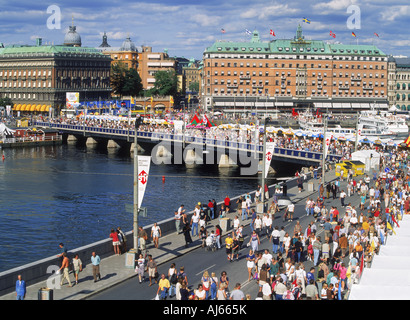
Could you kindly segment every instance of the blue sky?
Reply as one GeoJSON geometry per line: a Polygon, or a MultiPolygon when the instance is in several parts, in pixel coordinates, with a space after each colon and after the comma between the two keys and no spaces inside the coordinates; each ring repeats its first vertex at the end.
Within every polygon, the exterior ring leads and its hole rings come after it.
{"type": "Polygon", "coordinates": [[[158,52],[168,49],[169,56],[182,56],[189,58],[201,59],[203,51],[215,41],[244,41],[251,38],[245,34],[245,29],[259,30],[262,40],[269,40],[293,37],[299,23],[303,25],[304,34],[307,39],[345,43],[374,44],[387,54],[410,56],[410,7],[409,0],[310,0],[291,0],[287,1],[271,0],[233,0],[229,1],[223,0],[194,1],[180,0],[133,1],[129,0],[76,0],[55,2],[42,0],[38,3],[26,0],[18,0],[10,1],[0,0],[0,42],[7,44],[35,44],[35,37],[42,37],[45,43],[62,44],[66,32],[74,16],[74,23],[82,38],[83,46],[96,47],[101,43],[103,31],[107,32],[109,45],[116,47],[129,35],[137,46],[145,45],[153,47],[153,51],[158,52]],[[49,29],[46,24],[51,15],[46,10],[51,5],[57,5],[61,11],[61,29],[49,29]],[[352,13],[347,12],[350,5],[360,9],[360,29],[349,29],[347,22],[352,13]],[[302,17],[310,18],[311,24],[303,23],[302,17]],[[275,30],[276,38],[269,35],[269,29],[275,30]],[[357,34],[357,40],[350,35],[353,30],[357,34]],[[329,34],[330,30],[336,34],[335,40],[329,34]],[[221,28],[226,30],[225,34],[221,34],[221,28]],[[379,38],[374,35],[375,31],[379,38]]]}

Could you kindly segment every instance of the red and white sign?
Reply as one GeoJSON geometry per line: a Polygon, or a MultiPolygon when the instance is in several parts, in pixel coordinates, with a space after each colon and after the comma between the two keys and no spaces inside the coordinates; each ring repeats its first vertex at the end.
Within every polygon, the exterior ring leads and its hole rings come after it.
{"type": "Polygon", "coordinates": [[[142,203],[145,191],[147,185],[150,167],[151,160],[151,156],[138,156],[138,207],[140,208],[142,203]]]}
{"type": "Polygon", "coordinates": [[[265,159],[265,178],[267,177],[271,161],[273,156],[274,148],[274,143],[272,142],[266,142],[265,159]]]}
{"type": "Polygon", "coordinates": [[[325,149],[324,156],[326,159],[327,155],[329,146],[333,135],[331,133],[327,132],[326,134],[325,132],[325,149]]]}

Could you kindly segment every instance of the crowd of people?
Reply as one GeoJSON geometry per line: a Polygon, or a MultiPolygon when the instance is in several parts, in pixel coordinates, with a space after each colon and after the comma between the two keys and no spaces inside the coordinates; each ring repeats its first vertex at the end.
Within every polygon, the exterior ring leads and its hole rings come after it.
{"type": "MultiPolygon", "coordinates": [[[[201,227],[201,204],[196,207],[198,219],[184,220],[181,224],[190,230],[188,238],[195,237],[201,238],[203,247],[215,245],[215,250],[226,250],[227,262],[246,261],[246,272],[249,282],[255,282],[259,288],[257,296],[252,298],[260,300],[343,300],[352,285],[358,282],[364,267],[370,267],[374,256],[394,228],[399,226],[402,215],[410,212],[410,174],[407,169],[410,158],[408,151],[398,151],[389,155],[383,155],[379,173],[375,171],[373,175],[355,176],[353,172],[349,172],[346,179],[339,179],[335,182],[331,182],[317,194],[317,198],[308,197],[305,202],[305,213],[310,223],[303,229],[299,218],[290,232],[274,223],[279,211],[276,193],[271,198],[272,202],[266,213],[258,214],[249,207],[251,203],[259,201],[262,187],[253,199],[246,195],[237,200],[237,208],[229,210],[230,200],[228,196],[213,218],[229,215],[233,217],[233,230],[222,239],[219,225],[208,233],[206,229],[206,218],[201,227]],[[249,242],[244,242],[244,222],[247,218],[251,220],[249,242]],[[360,205],[352,205],[354,195],[360,199],[360,205]],[[261,243],[268,241],[272,245],[261,249],[261,243]],[[192,227],[198,222],[199,232],[192,232],[192,227]],[[340,205],[335,205],[335,200],[340,199],[340,205]],[[216,239],[208,243],[207,237],[216,239]]],[[[168,274],[161,275],[158,285],[158,299],[174,296],[179,300],[202,300],[251,299],[249,295],[244,294],[239,283],[230,286],[226,270],[219,275],[205,270],[200,282],[191,290],[188,285],[186,272],[171,265],[168,274]]],[[[184,216],[183,205],[179,211],[184,216]]]]}
{"type": "MultiPolygon", "coordinates": [[[[187,127],[182,129],[181,127],[176,128],[170,123],[173,121],[182,120],[183,116],[175,116],[165,124],[153,121],[147,122],[143,122],[139,128],[140,131],[161,133],[174,134],[184,134],[190,137],[196,137],[228,141],[233,142],[255,144],[263,145],[263,135],[257,135],[254,129],[247,127],[216,127],[207,128],[187,127]]],[[[323,143],[322,138],[298,135],[291,133],[284,132],[280,133],[267,130],[266,137],[266,142],[274,142],[276,147],[304,151],[323,153],[323,143]]],[[[131,130],[135,128],[134,122],[135,118],[130,121],[127,117],[123,117],[123,120],[115,120],[108,118],[93,118],[71,117],[73,118],[59,117],[61,118],[47,119],[50,123],[93,126],[93,127],[114,129],[131,130]]],[[[341,156],[345,159],[351,159],[351,155],[355,150],[355,142],[351,141],[332,139],[328,148],[328,154],[337,155],[341,156]]],[[[367,143],[359,143],[357,150],[373,149],[382,151],[391,147],[384,146],[367,143]]]]}

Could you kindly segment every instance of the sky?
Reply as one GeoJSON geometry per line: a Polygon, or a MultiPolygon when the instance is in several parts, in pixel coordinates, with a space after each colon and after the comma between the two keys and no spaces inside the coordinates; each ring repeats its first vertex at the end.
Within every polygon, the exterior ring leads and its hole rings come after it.
{"type": "Polygon", "coordinates": [[[375,45],[386,54],[410,56],[410,7],[409,0],[292,0],[285,1],[273,0],[209,0],[205,1],[173,0],[134,1],[128,0],[75,0],[55,2],[44,0],[37,2],[30,0],[0,0],[0,40],[4,45],[15,44],[23,44],[34,45],[37,37],[41,37],[46,44],[62,44],[66,33],[73,19],[82,40],[82,47],[98,47],[101,43],[104,30],[107,34],[109,44],[113,47],[119,47],[128,35],[137,46],[151,46],[154,52],[161,52],[167,49],[170,56],[201,59],[205,49],[217,41],[249,41],[250,37],[245,31],[258,30],[262,41],[293,38],[298,24],[302,25],[305,38],[347,44],[362,44],[375,45]],[[336,34],[336,38],[330,37],[330,31],[336,34]],[[311,24],[304,22],[303,18],[309,19],[311,24]],[[271,28],[276,36],[269,35],[271,28]],[[356,34],[356,38],[352,37],[352,32],[356,34]]]}

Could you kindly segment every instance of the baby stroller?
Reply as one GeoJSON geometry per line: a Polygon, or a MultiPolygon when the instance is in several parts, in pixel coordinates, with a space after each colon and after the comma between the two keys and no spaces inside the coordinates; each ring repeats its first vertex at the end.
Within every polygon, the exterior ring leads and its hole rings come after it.
{"type": "Polygon", "coordinates": [[[205,242],[206,246],[206,250],[209,251],[216,251],[217,246],[216,241],[216,239],[217,238],[210,235],[206,238],[205,242]]]}

